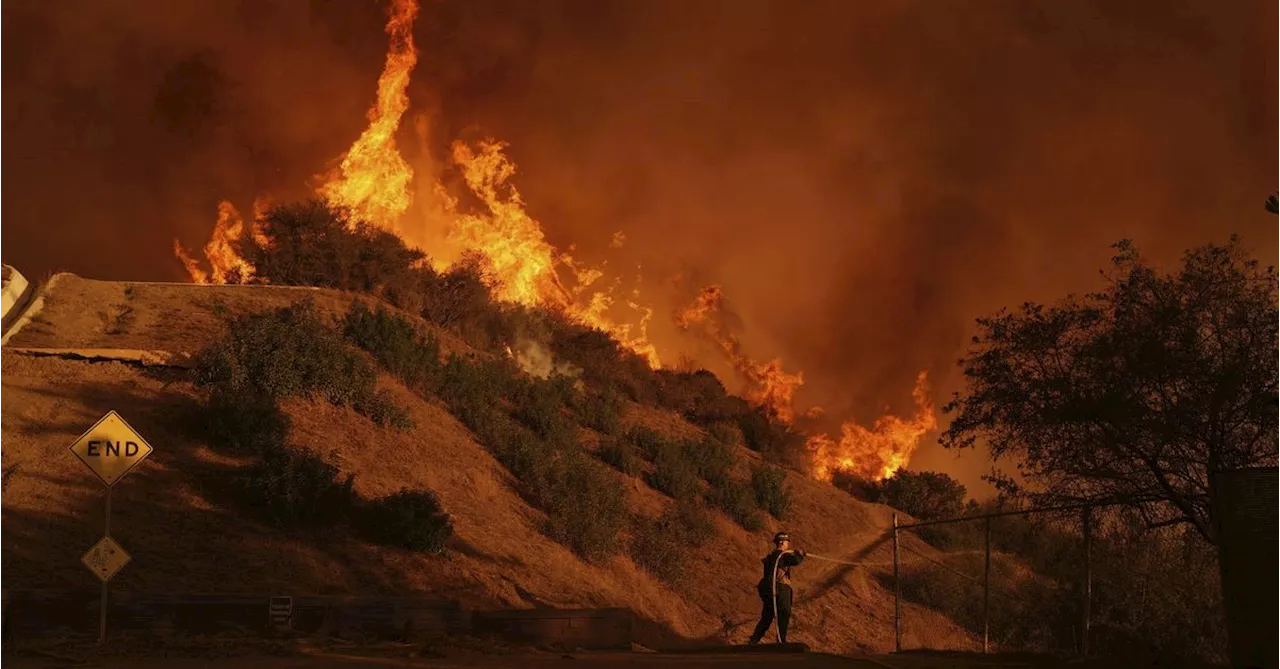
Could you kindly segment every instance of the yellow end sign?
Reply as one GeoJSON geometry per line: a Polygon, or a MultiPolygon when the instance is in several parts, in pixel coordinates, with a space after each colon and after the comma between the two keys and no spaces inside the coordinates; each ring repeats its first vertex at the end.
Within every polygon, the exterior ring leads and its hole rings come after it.
{"type": "Polygon", "coordinates": [[[114,411],[110,411],[71,446],[72,452],[110,488],[152,452],[152,447],[114,411]]]}

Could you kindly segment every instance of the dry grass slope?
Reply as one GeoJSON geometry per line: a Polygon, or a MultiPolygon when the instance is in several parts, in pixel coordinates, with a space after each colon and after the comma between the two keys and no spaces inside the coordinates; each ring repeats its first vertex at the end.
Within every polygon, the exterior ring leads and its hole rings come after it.
{"type": "MultiPolygon", "coordinates": [[[[749,533],[717,513],[718,536],[694,552],[691,579],[675,592],[622,556],[591,566],[540,533],[541,513],[520,500],[507,473],[439,403],[424,400],[386,376],[379,381],[409,411],[417,427],[408,432],[380,429],[365,418],[326,403],[291,400],[284,405],[293,420],[292,441],[323,454],[336,451],[336,465],[355,476],[357,492],[366,497],[385,495],[405,486],[435,489],[457,528],[446,558],[372,546],[336,530],[322,535],[285,533],[239,515],[229,503],[227,481],[242,464],[189,439],[186,425],[198,405],[198,393],[181,370],[8,353],[2,357],[3,460],[5,469],[19,465],[3,497],[3,565],[7,588],[92,588],[96,582],[77,560],[102,532],[101,486],[66,448],[108,409],[120,412],[156,447],[152,458],[116,488],[112,532],[135,558],[116,580],[119,589],[173,592],[380,593],[435,595],[460,599],[467,606],[629,607],[652,626],[686,637],[745,642],[759,610],[754,588],[769,536],[782,525],[768,517],[761,531],[749,533]]],[[[323,313],[340,316],[357,296],[322,290],[110,283],[60,275],[40,312],[8,345],[17,348],[81,348],[195,351],[220,335],[220,313],[248,313],[278,307],[309,294],[323,313]]],[[[888,571],[890,508],[859,502],[833,487],[787,472],[795,494],[786,528],[811,552],[870,563],[856,568],[813,560],[797,570],[798,606],[792,636],[827,651],[886,651],[892,648],[892,596],[875,577],[888,571]]],[[[671,434],[696,435],[699,429],[667,411],[631,405],[623,422],[671,434]]],[[[912,619],[927,621],[932,643],[944,638],[951,648],[971,647],[974,641],[947,618],[907,603],[912,619]]],[[[656,517],[671,501],[638,478],[626,477],[631,510],[656,517]]],[[[466,351],[464,343],[437,331],[445,351],[466,351]]],[[[755,455],[744,450],[740,478],[755,455]]]]}

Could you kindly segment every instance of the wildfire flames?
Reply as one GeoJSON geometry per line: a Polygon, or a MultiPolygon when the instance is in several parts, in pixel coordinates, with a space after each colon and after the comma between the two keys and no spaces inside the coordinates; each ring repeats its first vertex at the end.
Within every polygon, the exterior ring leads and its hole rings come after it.
{"type": "Polygon", "coordinates": [[[414,173],[395,145],[395,134],[409,105],[407,90],[411,72],[418,59],[412,36],[412,27],[418,11],[416,0],[395,0],[392,4],[390,18],[386,30],[391,39],[385,67],[379,79],[376,104],[369,112],[370,125],[345,155],[338,170],[318,191],[329,202],[349,209],[354,217],[390,230],[411,203],[410,184],[414,173]]]}
{"type": "MultiPolygon", "coordinates": [[[[418,53],[411,34],[418,11],[417,0],[393,0],[386,29],[390,45],[367,127],[331,172],[320,177],[316,193],[331,205],[350,211],[352,221],[363,221],[400,235],[418,225],[447,230],[444,249],[425,249],[439,270],[444,256],[479,255],[485,264],[485,278],[498,299],[523,305],[552,308],[606,332],[657,369],[662,364],[656,347],[648,339],[647,329],[655,311],[642,303],[638,287],[625,299],[617,299],[618,279],[597,290],[605,274],[600,268],[581,265],[570,252],[560,252],[546,238],[540,223],[529,215],[518,191],[509,181],[517,171],[500,141],[453,142],[450,160],[479,209],[464,212],[440,182],[432,190],[442,206],[409,222],[415,172],[396,147],[396,135],[409,104],[407,90],[418,53]]],[[[871,429],[845,422],[839,442],[823,434],[807,441],[817,477],[828,480],[836,469],[846,469],[870,478],[883,478],[905,465],[920,438],[937,425],[927,394],[927,380],[922,372],[914,390],[918,413],[911,421],[894,416],[881,417],[871,429]]],[[[794,396],[804,382],[801,372],[786,372],[780,359],[759,363],[747,356],[739,338],[724,322],[724,295],[720,286],[710,286],[688,308],[675,312],[675,322],[684,331],[696,330],[714,343],[744,382],[747,399],[787,424],[795,420],[794,396]]],[[[256,268],[237,253],[237,244],[248,233],[262,246],[270,245],[254,225],[266,207],[262,200],[255,203],[254,217],[246,224],[232,203],[222,201],[210,240],[204,247],[208,271],[175,240],[173,249],[194,282],[219,284],[254,280],[256,268]]],[[[620,231],[612,236],[610,248],[620,248],[626,239],[620,231]]],[[[813,406],[805,415],[818,416],[822,409],[813,406]]]]}
{"type": "Polygon", "coordinates": [[[675,314],[675,321],[681,328],[687,330],[694,325],[699,325],[708,338],[719,347],[721,352],[747,384],[747,398],[752,404],[766,408],[782,421],[789,423],[794,419],[794,393],[803,383],[803,373],[790,374],[784,371],[780,360],[776,359],[766,363],[756,363],[743,352],[740,340],[723,322],[724,295],[721,286],[713,285],[704,289],[690,306],[675,314]]]}
{"type": "Polygon", "coordinates": [[[824,434],[812,437],[805,443],[812,456],[815,477],[828,481],[837,470],[847,471],[864,478],[878,480],[889,477],[900,468],[906,465],[920,440],[925,434],[937,428],[936,416],[930,399],[927,374],[922,372],[918,375],[913,394],[916,406],[916,415],[909,419],[888,415],[878,418],[870,429],[851,421],[843,423],[839,442],[824,434]]]}

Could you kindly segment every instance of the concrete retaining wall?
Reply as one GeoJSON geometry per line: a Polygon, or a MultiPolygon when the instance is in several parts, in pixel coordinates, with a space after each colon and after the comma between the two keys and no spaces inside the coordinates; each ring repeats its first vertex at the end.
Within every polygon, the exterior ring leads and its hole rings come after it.
{"type": "Polygon", "coordinates": [[[472,628],[475,633],[497,635],[511,640],[541,645],[554,645],[571,649],[582,648],[591,650],[618,649],[630,650],[632,640],[633,614],[629,609],[621,608],[572,610],[548,609],[476,612],[472,614],[472,628]]]}
{"type": "MultiPolygon", "coordinates": [[[[108,629],[162,635],[174,633],[209,634],[230,631],[269,634],[282,628],[296,633],[358,639],[388,639],[409,640],[468,633],[497,636],[516,643],[590,649],[630,649],[633,635],[633,613],[622,608],[570,610],[552,609],[489,611],[467,611],[457,601],[420,598],[337,596],[291,596],[291,614],[286,625],[272,624],[270,595],[174,595],[122,592],[109,594],[108,629]]],[[[97,632],[99,592],[81,590],[5,590],[4,595],[4,634],[6,639],[38,637],[62,630],[85,634],[97,632]]]]}
{"type": "Polygon", "coordinates": [[[3,323],[2,328],[7,329],[16,315],[21,312],[23,306],[30,297],[32,288],[26,279],[15,269],[5,264],[0,271],[0,277],[2,277],[2,288],[0,288],[0,319],[3,323]]]}
{"type": "MultiPolygon", "coordinates": [[[[288,628],[296,632],[344,637],[408,639],[467,631],[467,616],[457,601],[410,598],[304,596],[292,598],[292,617],[288,628]]],[[[274,627],[269,614],[272,597],[263,595],[174,595],[122,592],[113,592],[109,594],[108,623],[110,629],[165,634],[176,632],[209,634],[235,630],[268,634],[274,627]]],[[[61,630],[84,632],[97,629],[99,592],[32,590],[4,592],[5,636],[37,636],[61,630]]]]}

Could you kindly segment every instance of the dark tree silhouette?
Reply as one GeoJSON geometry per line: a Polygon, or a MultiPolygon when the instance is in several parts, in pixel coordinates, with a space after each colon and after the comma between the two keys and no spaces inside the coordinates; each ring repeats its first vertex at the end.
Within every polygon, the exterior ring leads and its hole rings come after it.
{"type": "Polygon", "coordinates": [[[1266,210],[1273,214],[1280,214],[1280,198],[1275,194],[1268,197],[1266,204],[1266,210]]]}
{"type": "Polygon", "coordinates": [[[948,448],[988,444],[993,460],[1007,458],[1018,462],[1019,481],[998,472],[990,477],[1003,491],[1042,503],[1115,501],[1137,508],[1150,526],[1190,523],[1207,541],[1217,543],[1210,510],[1211,471],[1277,463],[1277,274],[1246,256],[1233,236],[1229,244],[1189,250],[1179,271],[1161,275],[1146,263],[1128,240],[1119,243],[1105,290],[1050,306],[1028,303],[1018,310],[978,320],[980,333],[961,362],[968,386],[943,409],[957,415],[939,441],[948,448]]]}

